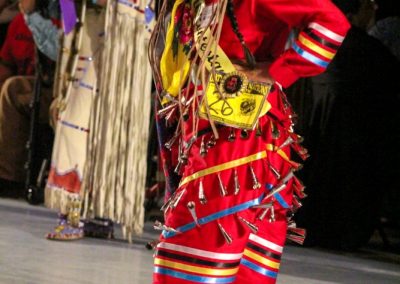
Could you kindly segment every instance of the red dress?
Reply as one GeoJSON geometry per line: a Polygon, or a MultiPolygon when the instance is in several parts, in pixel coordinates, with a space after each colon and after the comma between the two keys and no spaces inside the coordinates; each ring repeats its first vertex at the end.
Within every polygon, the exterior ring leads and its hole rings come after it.
{"type": "MultiPolygon", "coordinates": [[[[267,114],[261,117],[255,130],[246,132],[228,127],[219,127],[220,138],[215,140],[207,120],[201,120],[196,134],[192,128],[192,116],[184,123],[186,136],[181,138],[190,146],[179,187],[167,205],[165,225],[155,256],[154,283],[275,283],[279,268],[281,255],[287,232],[287,217],[298,205],[297,197],[302,197],[302,185],[293,174],[301,165],[290,159],[291,148],[304,158],[306,153],[299,144],[299,138],[292,130],[292,111],[279,85],[287,87],[300,77],[316,75],[324,71],[340,45],[349,27],[347,20],[329,0],[310,0],[288,1],[282,0],[233,0],[240,31],[257,61],[271,61],[269,72],[277,83],[267,98],[272,107],[267,114]],[[291,41],[287,39],[297,30],[297,37],[291,41]]],[[[230,58],[243,59],[242,47],[230,24],[229,20],[225,18],[219,44],[230,58]]],[[[292,231],[299,234],[292,237],[301,239],[301,233],[292,227],[292,231]]]]}

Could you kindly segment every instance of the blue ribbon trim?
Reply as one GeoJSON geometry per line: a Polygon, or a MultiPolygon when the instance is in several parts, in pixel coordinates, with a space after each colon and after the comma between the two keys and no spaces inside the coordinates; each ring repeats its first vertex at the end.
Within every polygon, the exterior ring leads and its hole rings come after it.
{"type": "Polygon", "coordinates": [[[301,48],[295,43],[293,43],[292,48],[301,56],[307,60],[323,68],[325,68],[328,66],[329,62],[323,60],[317,57],[312,54],[301,48]]]}
{"type": "Polygon", "coordinates": [[[277,278],[278,273],[264,268],[257,265],[243,258],[242,257],[241,264],[242,264],[252,270],[265,276],[267,276],[273,278],[277,278]]]}
{"type": "MultiPolygon", "coordinates": [[[[229,215],[245,210],[253,206],[258,205],[259,205],[264,197],[264,193],[260,197],[224,210],[214,213],[205,217],[201,218],[198,219],[198,224],[203,225],[210,222],[226,216],[229,215]]],[[[192,222],[175,229],[181,233],[183,233],[196,227],[196,222],[192,222]]],[[[171,231],[167,231],[163,230],[162,234],[164,238],[169,238],[179,234],[171,231]]]]}
{"type": "Polygon", "coordinates": [[[154,273],[156,273],[173,277],[190,281],[201,283],[230,283],[234,282],[235,278],[235,276],[231,277],[218,278],[201,276],[188,274],[181,272],[165,268],[159,267],[156,266],[154,269],[154,273]]]}

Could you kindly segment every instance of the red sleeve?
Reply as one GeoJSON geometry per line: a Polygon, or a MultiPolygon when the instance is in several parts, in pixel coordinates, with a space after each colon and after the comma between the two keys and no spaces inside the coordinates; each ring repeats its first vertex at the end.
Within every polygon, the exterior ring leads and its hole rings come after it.
{"type": "Polygon", "coordinates": [[[323,72],[336,53],[344,38],[350,26],[346,18],[336,6],[329,0],[259,0],[254,2],[252,8],[254,12],[271,16],[271,14],[290,28],[298,30],[299,32],[291,47],[272,63],[269,70],[271,76],[284,87],[288,87],[300,77],[313,76],[323,72]]]}

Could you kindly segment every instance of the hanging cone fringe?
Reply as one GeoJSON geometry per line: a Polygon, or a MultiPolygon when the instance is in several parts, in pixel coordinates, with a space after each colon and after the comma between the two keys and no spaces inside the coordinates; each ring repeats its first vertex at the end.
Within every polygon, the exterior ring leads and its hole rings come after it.
{"type": "Polygon", "coordinates": [[[286,184],[285,183],[278,185],[279,186],[273,188],[266,196],[265,199],[267,199],[278,193],[284,189],[286,188],[286,184]]]}
{"type": "Polygon", "coordinates": [[[282,149],[287,146],[295,142],[293,138],[291,136],[287,136],[289,137],[276,149],[278,150],[282,149]]]}
{"type": "Polygon", "coordinates": [[[231,142],[235,141],[236,138],[235,131],[233,128],[231,128],[230,133],[228,137],[228,141],[231,142]]]}
{"type": "Polygon", "coordinates": [[[261,185],[258,180],[254,170],[252,166],[253,165],[249,165],[250,171],[252,176],[253,184],[253,189],[257,189],[261,188],[261,185]]]}
{"type": "Polygon", "coordinates": [[[171,139],[164,144],[165,148],[169,150],[171,150],[173,145],[176,141],[178,137],[177,135],[174,135],[171,139]]]}
{"type": "Polygon", "coordinates": [[[301,236],[299,236],[291,234],[287,234],[287,239],[298,244],[303,245],[305,240],[305,237],[301,236]]]}
{"type": "Polygon", "coordinates": [[[237,172],[237,170],[235,167],[234,172],[234,195],[237,195],[239,193],[240,189],[240,184],[237,172]]]}
{"type": "Polygon", "coordinates": [[[226,231],[220,223],[218,221],[217,225],[218,224],[219,229],[225,240],[228,244],[231,244],[233,240],[232,239],[232,238],[226,231]]]}
{"type": "Polygon", "coordinates": [[[161,223],[160,221],[156,220],[153,226],[153,227],[155,230],[159,230],[163,231],[164,230],[168,232],[171,232],[178,233],[180,232],[175,229],[171,227],[166,226],[166,225],[161,223]]]}
{"type": "Polygon", "coordinates": [[[288,227],[288,231],[292,233],[296,234],[305,238],[306,234],[306,230],[302,228],[290,227],[288,227]]]}
{"type": "Polygon", "coordinates": [[[214,147],[216,145],[216,141],[214,137],[215,136],[211,136],[210,140],[207,142],[207,147],[210,148],[214,147]]]}
{"type": "Polygon", "coordinates": [[[275,220],[275,213],[274,209],[275,210],[273,206],[272,206],[270,210],[271,214],[270,212],[270,216],[269,221],[270,223],[275,222],[276,218],[275,220]]]}
{"type": "Polygon", "coordinates": [[[187,207],[193,219],[197,226],[200,226],[200,223],[199,225],[198,220],[195,208],[195,202],[191,201],[187,203],[187,207]]]}
{"type": "Polygon", "coordinates": [[[292,204],[294,211],[297,211],[301,206],[302,208],[302,204],[299,200],[297,196],[293,195],[292,204]]]}
{"type": "Polygon", "coordinates": [[[305,187],[301,181],[295,176],[293,178],[293,188],[296,195],[301,199],[302,199],[308,196],[304,193],[304,191],[305,187]]]}
{"type": "Polygon", "coordinates": [[[260,221],[264,220],[266,216],[270,209],[271,208],[266,208],[266,209],[262,211],[262,212],[258,218],[260,221]]]}
{"type": "Polygon", "coordinates": [[[204,140],[204,136],[203,136],[201,141],[200,150],[200,155],[204,157],[207,153],[207,148],[204,140]]]}
{"type": "Polygon", "coordinates": [[[175,209],[180,201],[182,197],[186,191],[186,189],[183,189],[183,190],[176,194],[176,195],[173,199],[170,207],[172,208],[170,209],[175,209]]]}
{"type": "Polygon", "coordinates": [[[204,205],[205,204],[207,203],[207,199],[206,199],[204,191],[203,181],[204,180],[200,179],[199,184],[199,191],[198,196],[200,203],[204,205]]]}
{"type": "Polygon", "coordinates": [[[225,187],[225,185],[224,185],[219,172],[218,174],[217,172],[217,174],[220,190],[221,197],[222,195],[223,197],[227,195],[228,195],[228,193],[225,187]]]}
{"type": "Polygon", "coordinates": [[[275,176],[278,180],[282,177],[281,176],[277,169],[274,168],[270,162],[268,162],[268,165],[270,169],[275,176]]]}
{"type": "Polygon", "coordinates": [[[253,234],[257,234],[258,230],[258,227],[255,225],[251,223],[247,220],[240,216],[238,216],[239,220],[243,222],[253,233],[253,234]]]}

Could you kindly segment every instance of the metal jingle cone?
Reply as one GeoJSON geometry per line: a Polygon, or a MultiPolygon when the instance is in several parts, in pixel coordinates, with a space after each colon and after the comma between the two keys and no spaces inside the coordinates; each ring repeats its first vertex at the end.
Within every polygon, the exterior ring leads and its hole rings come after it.
{"type": "Polygon", "coordinates": [[[185,110],[184,111],[182,115],[182,119],[185,121],[187,121],[189,118],[189,108],[188,108],[185,110]]]}
{"type": "Polygon", "coordinates": [[[298,153],[300,157],[303,161],[309,158],[310,156],[310,154],[309,154],[307,149],[303,147],[301,147],[301,149],[298,153]]]}
{"type": "Polygon", "coordinates": [[[269,208],[264,209],[261,214],[260,214],[258,218],[260,221],[264,220],[264,219],[269,211],[271,207],[267,207],[269,208]]]}
{"type": "Polygon", "coordinates": [[[299,236],[291,234],[287,234],[287,239],[301,245],[303,245],[305,240],[305,237],[301,236],[299,236]]]}
{"type": "Polygon", "coordinates": [[[301,135],[296,135],[297,141],[297,143],[301,143],[304,142],[304,137],[300,136],[301,135]]]}
{"type": "Polygon", "coordinates": [[[197,226],[201,226],[200,225],[198,222],[197,213],[196,215],[195,206],[195,202],[191,201],[187,203],[187,207],[190,212],[191,215],[193,219],[197,226]]]}
{"type": "Polygon", "coordinates": [[[287,225],[288,229],[292,228],[296,228],[297,226],[297,225],[293,219],[292,221],[292,217],[295,215],[290,215],[292,216],[287,216],[287,225]]]}
{"type": "Polygon", "coordinates": [[[154,223],[153,228],[156,230],[163,230],[163,225],[160,221],[156,220],[154,223]]]}
{"type": "Polygon", "coordinates": [[[279,150],[295,142],[295,140],[291,137],[293,136],[288,136],[288,138],[278,147],[278,151],[279,150]]]}
{"type": "Polygon", "coordinates": [[[232,128],[231,127],[230,133],[227,139],[230,143],[231,142],[235,141],[236,137],[235,130],[232,128]]]}
{"type": "Polygon", "coordinates": [[[292,167],[295,171],[298,171],[302,169],[303,168],[303,164],[298,163],[293,161],[290,161],[290,163],[292,167]]]}
{"type": "Polygon", "coordinates": [[[204,140],[204,136],[203,136],[201,141],[200,150],[200,155],[204,157],[207,153],[207,148],[204,140]]]}
{"type": "Polygon", "coordinates": [[[220,189],[220,193],[222,197],[223,195],[223,197],[227,195],[228,195],[228,193],[225,187],[221,178],[220,173],[217,173],[218,180],[220,189]]]}
{"type": "Polygon", "coordinates": [[[303,165],[303,164],[298,163],[292,160],[288,160],[284,159],[283,161],[289,164],[294,171],[297,171],[302,169],[303,165]]]}
{"type": "Polygon", "coordinates": [[[198,196],[200,203],[204,205],[205,204],[207,203],[207,200],[204,193],[204,188],[202,178],[199,183],[199,189],[198,196]]]}
{"type": "Polygon", "coordinates": [[[276,218],[275,220],[275,216],[274,207],[271,207],[270,213],[271,211],[269,221],[270,223],[275,222],[276,218]]]}
{"type": "Polygon", "coordinates": [[[257,234],[258,230],[258,227],[247,220],[240,216],[238,216],[239,220],[241,220],[244,224],[248,226],[249,228],[253,233],[253,234],[257,234]]]}
{"type": "Polygon", "coordinates": [[[295,177],[293,184],[293,188],[296,195],[301,199],[302,199],[308,196],[304,193],[305,186],[296,178],[295,177]]]}
{"type": "Polygon", "coordinates": [[[216,141],[214,137],[215,136],[211,136],[210,140],[207,142],[207,147],[210,148],[214,147],[216,145],[216,141]]]}
{"type": "Polygon", "coordinates": [[[290,170],[286,176],[279,182],[282,183],[286,183],[295,176],[294,175],[294,174],[292,170],[290,170]]]}
{"type": "Polygon", "coordinates": [[[267,199],[278,193],[284,189],[286,188],[286,184],[284,183],[281,184],[275,187],[266,195],[265,199],[267,199]]]}
{"type": "Polygon", "coordinates": [[[172,103],[166,107],[163,108],[157,111],[157,115],[161,117],[165,116],[166,114],[177,106],[177,103],[172,103]]]}
{"type": "Polygon", "coordinates": [[[182,141],[180,141],[179,144],[178,151],[179,155],[178,159],[178,163],[174,170],[174,172],[178,174],[179,175],[181,171],[182,167],[187,161],[187,155],[186,157],[182,150],[182,141]]]}
{"type": "Polygon", "coordinates": [[[292,205],[294,210],[298,210],[301,206],[302,208],[302,204],[299,200],[297,196],[293,196],[292,201],[292,205]]]}
{"type": "Polygon", "coordinates": [[[160,221],[156,220],[153,226],[154,229],[157,230],[164,230],[168,232],[169,232],[179,233],[180,232],[175,229],[171,227],[166,226],[166,225],[161,223],[160,221]]]}
{"type": "Polygon", "coordinates": [[[268,164],[269,168],[274,175],[278,180],[282,177],[281,176],[277,169],[273,167],[271,163],[269,161],[268,164]]]}
{"type": "Polygon", "coordinates": [[[296,189],[298,189],[300,191],[304,191],[305,187],[301,180],[295,176],[294,175],[293,181],[293,185],[297,186],[296,187],[296,189]]]}
{"type": "Polygon", "coordinates": [[[171,139],[164,144],[165,148],[169,150],[171,150],[171,149],[173,145],[176,141],[178,137],[178,135],[174,135],[171,139]]]}
{"type": "Polygon", "coordinates": [[[240,184],[237,172],[237,170],[235,167],[234,172],[234,195],[237,195],[239,193],[240,189],[240,184]]]}
{"type": "Polygon", "coordinates": [[[179,173],[180,175],[182,167],[187,164],[188,158],[187,154],[184,152],[182,152],[179,157],[178,160],[178,164],[175,169],[175,171],[178,175],[179,173]]]}
{"type": "Polygon", "coordinates": [[[176,108],[173,108],[172,110],[168,112],[165,116],[165,119],[166,123],[169,123],[171,119],[174,115],[176,111],[176,108]]]}
{"type": "Polygon", "coordinates": [[[273,203],[271,202],[267,203],[265,203],[257,205],[252,206],[251,208],[256,208],[267,209],[272,207],[273,205],[273,203]]]}
{"type": "Polygon", "coordinates": [[[253,165],[248,166],[250,167],[250,171],[252,176],[253,182],[253,189],[257,189],[261,188],[261,185],[258,180],[254,170],[252,166],[253,165]]]}
{"type": "Polygon", "coordinates": [[[242,129],[240,133],[240,137],[243,139],[247,139],[249,136],[249,134],[247,130],[243,129],[242,129]]]}
{"type": "Polygon", "coordinates": [[[219,229],[225,240],[228,244],[231,244],[233,240],[232,239],[232,238],[225,230],[222,225],[218,222],[217,222],[219,229]]]}
{"type": "Polygon", "coordinates": [[[186,189],[184,189],[178,193],[171,202],[170,208],[172,209],[176,208],[182,197],[186,191],[186,189]]]}
{"type": "Polygon", "coordinates": [[[302,228],[292,227],[288,227],[288,231],[290,232],[298,235],[304,237],[306,236],[306,230],[302,228]]]}
{"type": "Polygon", "coordinates": [[[172,197],[170,197],[162,206],[160,209],[160,211],[165,212],[169,209],[172,201],[172,197]]]}
{"type": "Polygon", "coordinates": [[[301,146],[300,144],[296,143],[291,145],[293,146],[292,147],[297,154],[303,161],[307,159],[310,156],[307,149],[301,146]]]}

